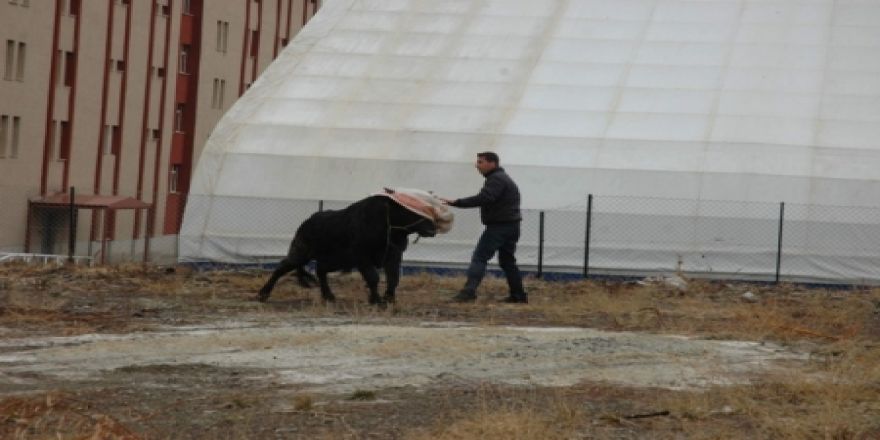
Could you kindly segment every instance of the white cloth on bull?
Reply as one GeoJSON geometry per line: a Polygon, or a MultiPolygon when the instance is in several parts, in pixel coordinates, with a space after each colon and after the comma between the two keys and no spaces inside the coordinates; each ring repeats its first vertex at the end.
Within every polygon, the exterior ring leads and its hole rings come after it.
{"type": "Polygon", "coordinates": [[[384,191],[372,194],[385,196],[390,198],[405,208],[419,215],[429,219],[435,224],[438,233],[446,233],[450,231],[453,225],[454,219],[454,215],[448,207],[442,203],[440,199],[432,193],[424,190],[409,188],[385,188],[384,191]]]}

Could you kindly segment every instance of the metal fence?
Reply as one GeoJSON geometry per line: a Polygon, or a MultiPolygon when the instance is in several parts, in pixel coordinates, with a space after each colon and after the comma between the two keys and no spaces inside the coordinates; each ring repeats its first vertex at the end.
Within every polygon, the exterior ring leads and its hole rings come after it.
{"type": "MultiPolygon", "coordinates": [[[[773,203],[595,196],[585,195],[580,203],[552,210],[525,210],[517,258],[522,267],[540,275],[561,273],[594,276],[606,275],[641,276],[679,272],[692,276],[765,281],[794,281],[873,284],[880,282],[880,208],[823,206],[773,203]]],[[[215,198],[190,198],[187,209],[197,221],[184,226],[181,241],[182,256],[193,261],[204,260],[223,261],[228,255],[233,261],[257,264],[273,263],[285,253],[296,227],[310,214],[321,209],[340,209],[351,203],[335,201],[215,198]]],[[[406,251],[405,263],[416,266],[464,267],[482,229],[477,209],[456,209],[455,225],[449,234],[421,240],[406,251]]]]}
{"type": "MultiPolygon", "coordinates": [[[[563,273],[584,276],[645,276],[677,272],[692,276],[748,280],[880,284],[880,208],[806,205],[795,204],[597,196],[585,195],[582,202],[554,210],[525,210],[517,258],[523,269],[542,275],[563,273]]],[[[309,200],[277,200],[237,198],[222,201],[233,215],[217,215],[206,198],[190,197],[188,204],[189,217],[180,236],[162,234],[163,219],[158,219],[149,245],[146,240],[148,217],[136,221],[134,212],[120,213],[113,219],[113,233],[107,234],[106,219],[93,217],[87,210],[78,212],[74,230],[75,241],[70,241],[70,216],[62,210],[42,213],[31,230],[32,254],[65,255],[73,248],[73,255],[97,261],[113,262],[145,260],[164,262],[177,260],[177,250],[186,248],[191,256],[235,255],[238,263],[272,264],[286,253],[291,237],[301,222],[316,210],[345,208],[350,202],[309,200]]],[[[405,252],[405,263],[414,266],[464,267],[482,229],[477,209],[456,209],[455,225],[449,234],[421,240],[405,252]]]]}

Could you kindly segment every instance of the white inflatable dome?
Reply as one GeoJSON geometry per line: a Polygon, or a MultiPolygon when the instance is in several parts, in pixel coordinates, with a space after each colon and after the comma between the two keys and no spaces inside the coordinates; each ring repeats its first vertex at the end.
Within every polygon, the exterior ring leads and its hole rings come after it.
{"type": "MultiPolygon", "coordinates": [[[[609,269],[657,270],[702,268],[690,251],[706,257],[706,250],[662,245],[676,240],[651,239],[663,219],[699,216],[707,204],[735,203],[708,215],[738,226],[742,240],[718,233],[730,246],[708,238],[716,246],[714,270],[730,273],[772,274],[779,201],[791,205],[791,220],[843,225],[833,243],[852,242],[855,248],[808,251],[797,273],[809,278],[865,278],[879,251],[864,250],[866,235],[848,233],[855,224],[874,236],[877,212],[817,217],[817,206],[868,207],[880,206],[880,2],[867,0],[326,0],[322,9],[220,121],[197,162],[180,240],[180,260],[244,263],[282,256],[297,225],[323,201],[325,208],[337,208],[386,187],[413,187],[450,197],[473,195],[483,182],[473,166],[476,152],[493,150],[520,187],[527,216],[520,261],[529,266],[535,258],[537,210],[573,213],[569,220],[560,220],[545,248],[545,265],[577,270],[583,259],[583,220],[587,194],[596,194],[596,213],[632,214],[643,218],[639,227],[613,233],[626,241],[604,239],[606,249],[619,242],[620,252],[601,263],[609,269]],[[608,204],[602,209],[602,197],[651,197],[652,203],[608,204]],[[748,236],[767,235],[766,249],[751,247],[748,236]],[[760,221],[760,232],[741,229],[752,221],[760,221]],[[861,261],[851,263],[857,247],[861,261]]],[[[480,228],[475,211],[460,211],[453,234],[420,242],[404,256],[411,261],[465,264],[480,228]]]]}

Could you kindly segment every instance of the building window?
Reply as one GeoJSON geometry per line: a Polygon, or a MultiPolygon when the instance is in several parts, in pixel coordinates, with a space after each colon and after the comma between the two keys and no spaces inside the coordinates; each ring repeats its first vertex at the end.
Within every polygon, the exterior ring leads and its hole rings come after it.
{"type": "Polygon", "coordinates": [[[75,72],[76,66],[76,58],[74,52],[65,52],[64,67],[64,85],[69,87],[73,87],[74,83],[75,72]]]}
{"type": "Polygon", "coordinates": [[[122,138],[119,134],[119,125],[104,125],[104,154],[108,154],[118,156],[120,151],[122,150],[122,138]]]}
{"type": "Polygon", "coordinates": [[[80,13],[81,0],[68,0],[68,10],[67,8],[68,15],[75,16],[79,15],[80,13]]]}
{"type": "Polygon", "coordinates": [[[121,153],[122,144],[121,131],[119,126],[113,126],[112,131],[112,135],[111,154],[119,156],[121,153]]]}
{"type": "Polygon", "coordinates": [[[183,0],[182,5],[182,13],[185,14],[191,14],[191,0],[183,0]]]}
{"type": "Polygon", "coordinates": [[[6,40],[5,66],[4,75],[4,80],[12,80],[15,69],[15,52],[16,42],[12,40],[6,40]]]}
{"type": "Polygon", "coordinates": [[[13,119],[13,124],[10,157],[15,159],[18,155],[19,144],[20,134],[20,126],[21,118],[16,115],[13,119]]]}
{"type": "Polygon", "coordinates": [[[157,141],[160,139],[161,135],[161,133],[159,129],[152,129],[151,132],[151,137],[153,141],[157,141]]]}
{"type": "Polygon", "coordinates": [[[161,67],[156,67],[156,73],[157,77],[162,78],[164,78],[165,74],[165,69],[161,67]]]}
{"type": "Polygon", "coordinates": [[[113,155],[119,155],[121,148],[121,139],[119,127],[112,125],[106,125],[104,135],[104,154],[113,155]]]}
{"type": "Polygon", "coordinates": [[[104,128],[103,151],[104,155],[112,154],[113,132],[113,125],[105,125],[104,128]]]}
{"type": "Polygon", "coordinates": [[[223,22],[223,52],[227,51],[228,44],[229,26],[229,22],[223,22]]]}
{"type": "Polygon", "coordinates": [[[220,81],[220,94],[219,99],[218,108],[223,108],[225,99],[225,89],[226,81],[225,79],[220,81]]]}
{"type": "Polygon", "coordinates": [[[179,133],[183,132],[184,105],[185,104],[178,104],[175,111],[175,131],[179,133]]]}
{"type": "Polygon", "coordinates": [[[56,76],[55,76],[57,84],[62,85],[64,80],[64,65],[65,55],[64,57],[65,52],[62,50],[58,50],[56,56],[55,63],[56,71],[54,72],[56,76]]]}
{"type": "Polygon", "coordinates": [[[211,108],[218,108],[217,101],[218,103],[219,89],[219,84],[220,80],[215,78],[213,81],[212,102],[211,108]]]}
{"type": "Polygon", "coordinates": [[[60,136],[59,121],[53,120],[49,130],[47,134],[46,134],[49,139],[50,145],[50,157],[53,157],[57,159],[61,159],[60,144],[59,140],[60,136]]]}
{"type": "Polygon", "coordinates": [[[16,76],[16,80],[20,81],[24,81],[24,74],[25,64],[26,44],[22,42],[18,42],[18,55],[16,76]]]}
{"type": "Polygon", "coordinates": [[[259,44],[259,30],[252,30],[251,40],[250,57],[256,57],[258,52],[259,44]]]}
{"type": "Polygon", "coordinates": [[[52,147],[57,154],[56,156],[58,160],[66,160],[70,159],[70,153],[71,135],[68,121],[55,121],[53,125],[52,140],[52,147]]]}
{"type": "Polygon", "coordinates": [[[212,108],[218,109],[222,109],[225,95],[225,87],[226,81],[223,79],[216,79],[215,77],[213,84],[212,104],[212,108]]]}
{"type": "Polygon", "coordinates": [[[58,155],[58,160],[66,160],[70,159],[70,123],[66,121],[62,121],[58,123],[59,128],[58,131],[62,134],[59,136],[58,155]]]}
{"type": "Polygon", "coordinates": [[[7,135],[9,124],[9,117],[6,115],[2,115],[0,118],[0,158],[6,157],[7,149],[7,141],[8,135],[7,135]]]}
{"type": "Polygon", "coordinates": [[[21,118],[17,116],[0,115],[0,158],[16,158],[18,155],[21,125],[21,118]]]}
{"type": "Polygon", "coordinates": [[[177,164],[172,164],[169,173],[169,193],[178,193],[180,173],[181,166],[177,164]]]}
{"type": "Polygon", "coordinates": [[[229,27],[229,23],[225,21],[221,21],[217,20],[216,41],[216,50],[223,53],[227,52],[228,31],[229,27]]]}
{"type": "Polygon", "coordinates": [[[185,74],[189,74],[188,63],[189,59],[190,45],[182,45],[180,50],[179,65],[179,73],[185,74]]]}
{"type": "Polygon", "coordinates": [[[125,71],[126,63],[124,60],[116,60],[114,64],[115,70],[119,72],[123,72],[125,71]]]}
{"type": "Polygon", "coordinates": [[[170,9],[169,5],[167,5],[163,4],[162,6],[161,4],[161,15],[165,17],[168,17],[170,14],[170,9]]]}
{"type": "Polygon", "coordinates": [[[26,51],[26,43],[22,42],[17,42],[13,40],[7,40],[6,44],[4,80],[12,80],[23,81],[25,73],[26,51]]]}

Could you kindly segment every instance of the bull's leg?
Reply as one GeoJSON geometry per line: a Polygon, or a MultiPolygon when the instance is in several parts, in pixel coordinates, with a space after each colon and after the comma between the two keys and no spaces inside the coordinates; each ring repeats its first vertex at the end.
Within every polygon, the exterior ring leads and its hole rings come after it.
{"type": "Polygon", "coordinates": [[[317,277],[320,284],[321,294],[323,300],[329,302],[335,302],[335,297],[330,288],[327,277],[328,272],[325,266],[318,262],[317,261],[316,266],[317,277]]]}
{"type": "Polygon", "coordinates": [[[379,276],[374,266],[368,262],[362,262],[358,265],[358,269],[367,285],[369,292],[368,300],[370,304],[384,304],[384,302],[378,293],[378,288],[379,276]]]}
{"type": "Polygon", "coordinates": [[[303,287],[308,288],[312,287],[315,283],[319,283],[317,279],[302,266],[297,268],[297,277],[299,284],[303,287]]]}
{"type": "Polygon", "coordinates": [[[400,265],[402,257],[402,253],[391,251],[389,251],[384,267],[386,278],[386,288],[384,298],[384,300],[390,303],[395,303],[395,292],[399,283],[400,275],[400,265]]]}
{"type": "Polygon", "coordinates": [[[296,263],[289,257],[282,260],[267,282],[260,290],[257,299],[261,302],[266,302],[268,299],[275,285],[280,278],[289,272],[297,268],[296,263]]]}

